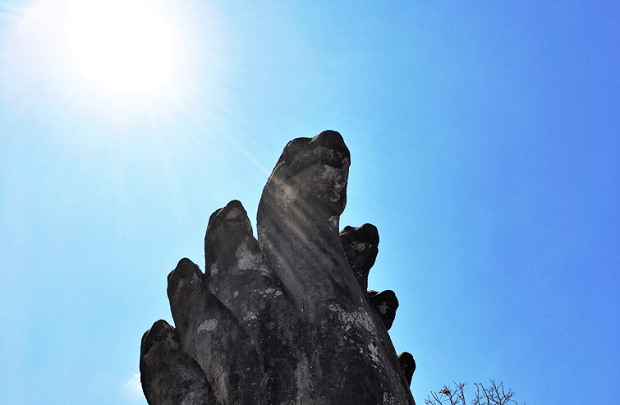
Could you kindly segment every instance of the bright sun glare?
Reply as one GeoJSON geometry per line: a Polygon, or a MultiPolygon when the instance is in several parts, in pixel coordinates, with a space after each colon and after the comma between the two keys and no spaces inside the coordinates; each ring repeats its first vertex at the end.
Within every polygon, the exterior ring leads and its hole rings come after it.
{"type": "Polygon", "coordinates": [[[160,11],[146,0],[110,0],[106,1],[74,1],[68,11],[66,29],[70,48],[74,62],[82,74],[102,86],[115,91],[126,92],[155,90],[165,83],[169,78],[173,60],[171,39],[168,26],[160,11]]]}

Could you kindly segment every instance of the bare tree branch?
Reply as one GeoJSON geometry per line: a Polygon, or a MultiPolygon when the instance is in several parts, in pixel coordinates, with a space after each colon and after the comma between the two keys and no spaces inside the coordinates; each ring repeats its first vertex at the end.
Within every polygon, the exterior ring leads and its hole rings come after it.
{"type": "MultiPolygon", "coordinates": [[[[516,393],[509,387],[506,391],[502,381],[498,385],[494,380],[490,380],[490,385],[486,386],[481,383],[474,383],[476,389],[471,405],[519,405],[513,398],[516,393]]],[[[436,392],[432,391],[425,401],[425,405],[467,405],[466,397],[464,391],[465,383],[458,383],[454,382],[455,388],[451,389],[449,385],[444,385],[441,390],[436,392]]]]}

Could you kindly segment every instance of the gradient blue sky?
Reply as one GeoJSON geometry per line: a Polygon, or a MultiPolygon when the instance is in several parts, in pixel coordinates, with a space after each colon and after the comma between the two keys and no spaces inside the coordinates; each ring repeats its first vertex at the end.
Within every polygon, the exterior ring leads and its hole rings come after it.
{"type": "MultiPolygon", "coordinates": [[[[146,404],[135,383],[141,334],[160,318],[171,320],[166,294],[166,276],[183,256],[203,263],[202,241],[210,213],[236,198],[242,201],[253,221],[263,185],[285,144],[295,137],[310,137],[328,128],[341,132],[352,154],[348,204],[340,226],[374,223],[381,234],[380,252],[370,277],[370,288],[395,290],[401,303],[391,335],[397,351],[411,351],[418,364],[411,388],[418,403],[448,382],[504,381],[527,404],[615,404],[620,381],[620,3],[610,1],[299,1],[289,2],[191,1],[151,1],[163,21],[175,58],[164,84],[151,90],[106,87],[77,69],[68,50],[65,19],[68,2],[0,0],[0,383],[5,404],[146,404]]],[[[111,4],[111,15],[128,15],[126,7],[111,4]]],[[[113,23],[104,22],[104,39],[112,36],[113,23]]]]}

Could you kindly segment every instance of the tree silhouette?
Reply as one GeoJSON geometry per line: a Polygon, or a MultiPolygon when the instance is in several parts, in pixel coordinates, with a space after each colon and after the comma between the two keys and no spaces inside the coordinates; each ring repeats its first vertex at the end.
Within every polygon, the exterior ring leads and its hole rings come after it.
{"type": "MultiPolygon", "coordinates": [[[[511,388],[505,389],[501,381],[498,385],[494,380],[490,380],[490,386],[485,386],[481,383],[474,383],[476,388],[475,395],[471,403],[473,405],[506,405],[510,404],[519,405],[513,398],[516,393],[511,388]]],[[[449,385],[444,385],[442,389],[436,392],[432,391],[425,401],[425,405],[467,405],[467,403],[464,391],[465,383],[458,383],[454,382],[455,388],[451,389],[449,385]]]]}

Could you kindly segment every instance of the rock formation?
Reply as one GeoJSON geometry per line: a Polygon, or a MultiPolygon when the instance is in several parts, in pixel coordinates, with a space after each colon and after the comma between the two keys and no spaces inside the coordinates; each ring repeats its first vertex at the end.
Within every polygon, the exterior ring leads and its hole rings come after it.
{"type": "Polygon", "coordinates": [[[312,138],[298,138],[287,144],[264,189],[258,209],[256,239],[246,212],[240,202],[233,201],[212,215],[206,231],[204,272],[188,259],[182,259],[168,277],[168,294],[175,328],[161,319],[142,336],[140,359],[141,381],[146,398],[150,405],[299,404],[415,404],[409,388],[416,362],[408,352],[397,357],[388,332],[399,304],[393,291],[367,292],[367,277],[377,255],[379,238],[377,229],[368,223],[358,228],[346,227],[339,233],[339,217],[346,205],[346,191],[350,154],[339,133],[327,130],[312,138]]]}

